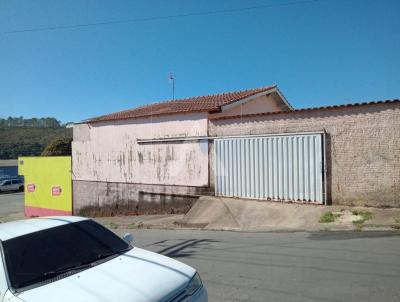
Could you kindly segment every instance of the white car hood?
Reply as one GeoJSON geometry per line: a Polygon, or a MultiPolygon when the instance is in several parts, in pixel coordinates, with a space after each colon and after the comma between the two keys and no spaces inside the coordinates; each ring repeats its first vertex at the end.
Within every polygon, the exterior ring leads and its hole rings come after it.
{"type": "Polygon", "coordinates": [[[38,287],[17,294],[18,298],[28,302],[42,302],[46,301],[69,302],[140,302],[167,301],[180,291],[184,289],[192,277],[196,273],[194,269],[184,264],[167,257],[138,248],[134,248],[125,254],[106,262],[63,279],[38,287]]]}

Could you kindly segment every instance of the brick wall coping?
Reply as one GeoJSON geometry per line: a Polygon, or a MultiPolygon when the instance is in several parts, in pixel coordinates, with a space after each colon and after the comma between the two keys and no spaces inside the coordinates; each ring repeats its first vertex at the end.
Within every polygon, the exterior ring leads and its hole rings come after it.
{"type": "Polygon", "coordinates": [[[257,113],[241,115],[232,116],[216,117],[214,118],[210,117],[210,120],[220,120],[240,118],[244,118],[261,116],[265,116],[283,114],[289,115],[291,114],[303,112],[320,111],[331,110],[342,109],[346,109],[356,107],[361,107],[377,105],[383,104],[387,104],[400,103],[400,99],[387,99],[389,100],[374,101],[358,103],[347,104],[317,107],[305,108],[295,109],[291,111],[268,112],[262,113],[257,113]]]}

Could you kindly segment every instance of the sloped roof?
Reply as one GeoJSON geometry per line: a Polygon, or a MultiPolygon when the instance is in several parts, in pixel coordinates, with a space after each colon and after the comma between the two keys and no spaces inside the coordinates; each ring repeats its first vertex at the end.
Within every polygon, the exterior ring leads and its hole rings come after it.
{"type": "Polygon", "coordinates": [[[261,116],[275,115],[288,114],[292,114],[304,112],[321,111],[327,110],[344,109],[349,109],[359,107],[395,103],[400,105],[400,99],[388,99],[386,100],[372,101],[353,103],[336,105],[332,105],[317,107],[301,108],[297,109],[287,112],[283,111],[277,112],[269,112],[257,113],[238,115],[234,116],[220,117],[211,118],[214,120],[237,119],[235,118],[247,118],[261,116]]]}
{"type": "Polygon", "coordinates": [[[184,99],[172,100],[146,105],[132,109],[92,118],[84,122],[97,122],[117,120],[146,117],[158,115],[195,112],[219,112],[222,106],[234,103],[234,102],[239,101],[257,94],[271,91],[272,92],[277,89],[276,85],[272,86],[267,86],[253,89],[231,92],[186,98],[184,99]]]}

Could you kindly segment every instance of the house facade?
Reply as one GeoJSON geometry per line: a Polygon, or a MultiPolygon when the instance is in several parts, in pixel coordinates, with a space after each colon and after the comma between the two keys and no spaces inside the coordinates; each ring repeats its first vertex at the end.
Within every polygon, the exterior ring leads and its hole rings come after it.
{"type": "Polygon", "coordinates": [[[255,89],[156,103],[87,120],[73,126],[72,162],[74,213],[83,213],[105,209],[133,209],[151,214],[161,204],[166,212],[183,212],[200,196],[206,194],[236,197],[324,204],[347,204],[399,206],[400,178],[400,100],[307,109],[293,109],[276,86],[270,86],[255,89]]]}
{"type": "Polygon", "coordinates": [[[191,197],[195,199],[202,194],[212,194],[213,190],[210,186],[210,176],[212,168],[209,162],[211,147],[209,136],[209,122],[211,118],[220,118],[245,114],[289,111],[293,109],[276,86],[269,86],[256,89],[158,103],[91,119],[73,126],[74,139],[72,144],[74,209],[77,213],[87,208],[138,206],[144,202],[144,206],[150,206],[153,201],[156,205],[161,202],[172,203],[174,208],[179,208],[181,201],[191,197]]]}

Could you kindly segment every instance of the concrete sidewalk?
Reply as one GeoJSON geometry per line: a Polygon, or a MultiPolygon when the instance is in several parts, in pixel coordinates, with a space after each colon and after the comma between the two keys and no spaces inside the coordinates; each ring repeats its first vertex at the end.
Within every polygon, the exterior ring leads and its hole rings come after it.
{"type": "MultiPolygon", "coordinates": [[[[335,206],[326,206],[275,202],[227,198],[209,197],[201,197],[186,215],[155,215],[100,217],[94,219],[107,227],[115,230],[120,229],[188,229],[221,230],[251,232],[306,231],[310,232],[325,231],[400,231],[400,208],[383,208],[335,206]]],[[[0,222],[4,222],[24,218],[23,213],[19,212],[7,215],[0,215],[0,222]]]]}
{"type": "Polygon", "coordinates": [[[250,200],[229,198],[205,197],[199,200],[185,216],[181,223],[184,226],[199,226],[205,229],[212,230],[260,231],[299,231],[346,230],[378,229],[385,230],[397,229],[400,225],[400,209],[396,208],[386,209],[366,207],[328,206],[305,204],[298,204],[278,202],[250,200]],[[327,222],[326,216],[334,222],[327,222]]]}
{"type": "Polygon", "coordinates": [[[307,231],[311,232],[322,231],[353,231],[370,230],[395,231],[400,229],[400,208],[387,209],[364,207],[330,206],[295,204],[215,197],[201,197],[186,215],[158,215],[140,216],[108,217],[96,218],[96,220],[113,229],[188,229],[221,230],[255,232],[282,231],[307,231]]]}
{"type": "Polygon", "coordinates": [[[114,230],[119,229],[129,230],[130,229],[172,229],[179,228],[178,222],[183,221],[184,215],[182,214],[177,214],[173,215],[152,215],[130,216],[99,217],[94,219],[98,222],[114,230]]]}

